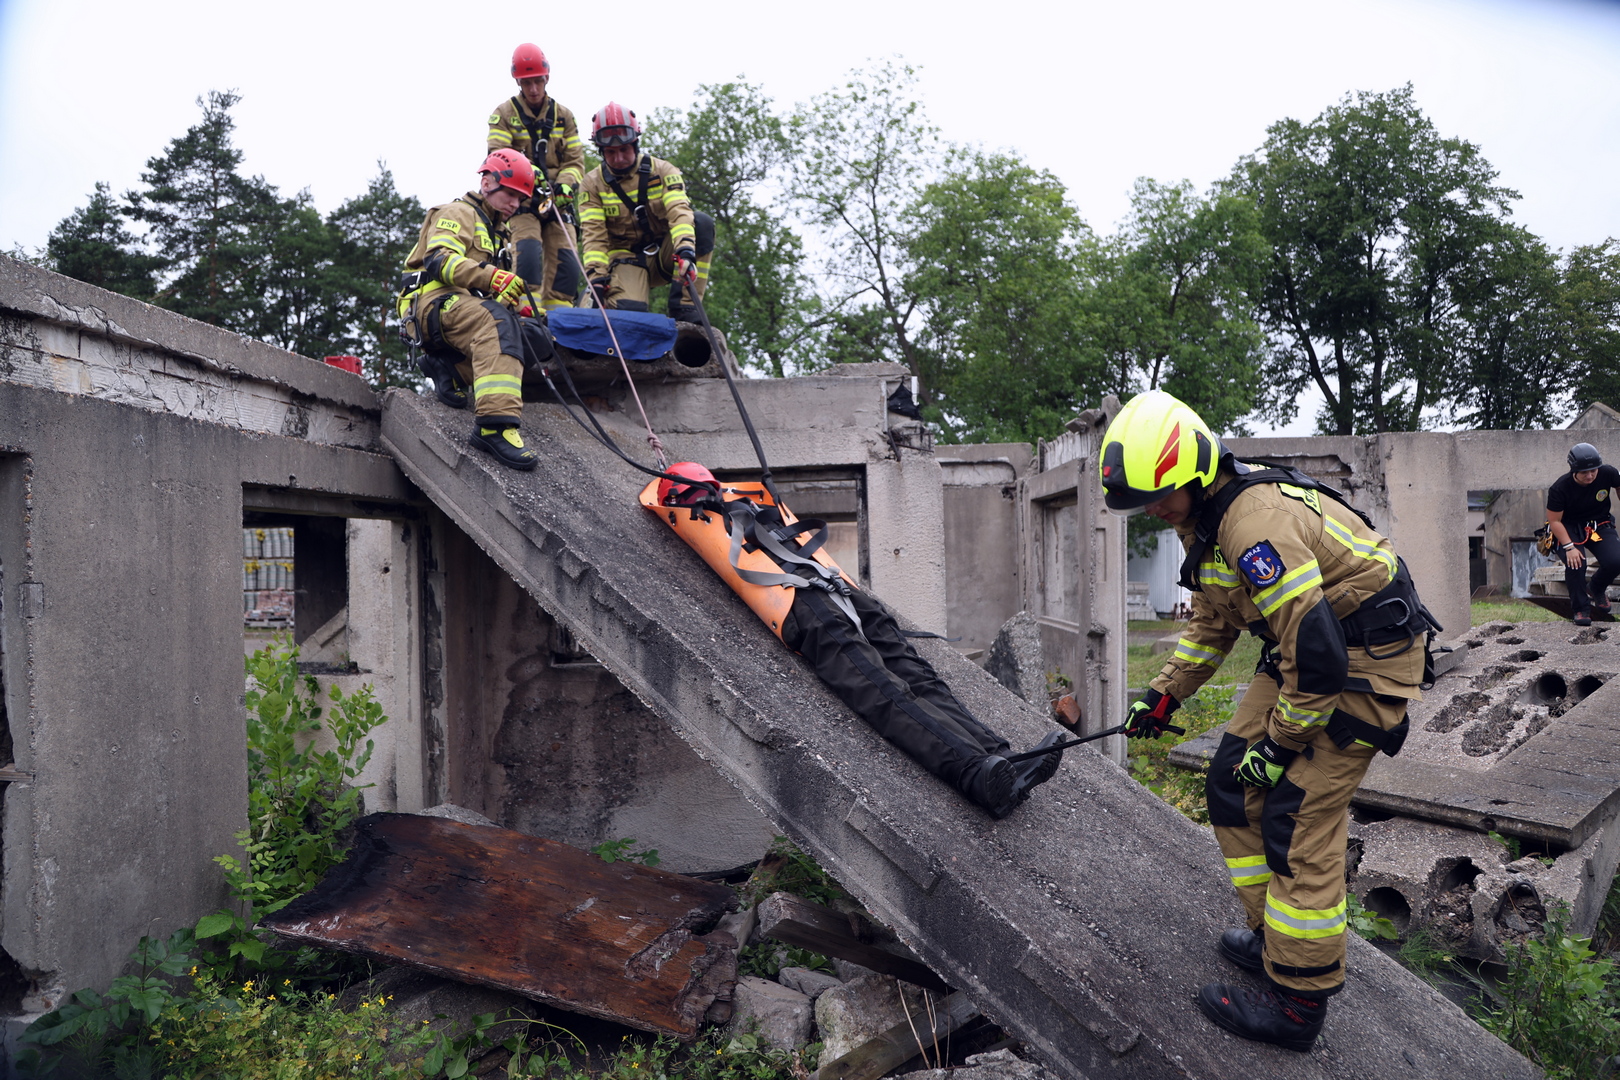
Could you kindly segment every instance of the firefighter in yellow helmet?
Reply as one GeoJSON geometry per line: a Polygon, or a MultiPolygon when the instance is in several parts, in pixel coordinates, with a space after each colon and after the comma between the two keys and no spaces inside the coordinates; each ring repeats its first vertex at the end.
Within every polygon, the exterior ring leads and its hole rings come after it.
{"type": "Polygon", "coordinates": [[[525,156],[508,148],[490,153],[480,168],[480,189],[428,211],[417,242],[407,259],[399,312],[408,336],[426,351],[422,369],[433,379],[440,401],[455,408],[465,408],[469,384],[475,401],[475,427],[469,442],[513,469],[530,470],[537,464],[537,454],[525,446],[520,432],[522,380],[526,355],[541,362],[552,354],[550,336],[539,321],[519,314],[531,313],[529,286],[509,265],[509,236],[504,223],[534,191],[533,170],[525,156]]]}
{"type": "Polygon", "coordinates": [[[487,150],[514,149],[529,159],[537,175],[536,193],[526,200],[510,221],[518,275],[535,284],[546,309],[573,305],[581,283],[580,266],[564,231],[568,228],[550,208],[553,199],[564,220],[571,216],[584,171],[584,152],[574,114],[548,95],[549,63],[541,48],[526,42],[515,49],[510,70],[520,92],[498,105],[488,120],[487,150]]]}
{"type": "Polygon", "coordinates": [[[1229,724],[1209,770],[1206,791],[1211,823],[1247,917],[1247,926],[1224,933],[1217,948],[1228,961],[1267,980],[1263,989],[1214,983],[1202,989],[1198,1004],[1212,1022],[1242,1037],[1306,1052],[1322,1030],[1328,998],[1343,987],[1347,921],[1345,858],[1349,801],[1375,753],[1396,754],[1407,733],[1407,703],[1420,697],[1433,623],[1390,543],[1338,493],[1295,470],[1237,462],[1190,406],[1156,390],[1133,398],[1108,427],[1099,464],[1106,504],[1118,513],[1148,512],[1176,530],[1188,552],[1181,583],[1192,590],[1192,616],[1170,660],[1127,714],[1127,735],[1156,738],[1180,704],[1208,680],[1246,629],[1263,639],[1262,665],[1229,724]]]}
{"type": "Polygon", "coordinates": [[[639,152],[641,125],[634,112],[617,103],[610,103],[592,117],[592,138],[602,154],[603,166],[585,175],[579,211],[582,257],[593,295],[609,307],[632,311],[648,311],[652,286],[670,282],[669,314],[678,320],[691,321],[694,315],[686,296],[701,299],[707,282],[715,235],[712,217],[692,208],[682,175],[672,163],[639,152]]]}

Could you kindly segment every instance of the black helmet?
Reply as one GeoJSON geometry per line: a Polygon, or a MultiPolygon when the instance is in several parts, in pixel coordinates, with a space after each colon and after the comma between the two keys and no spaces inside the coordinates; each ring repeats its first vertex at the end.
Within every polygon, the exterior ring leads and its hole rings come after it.
{"type": "Polygon", "coordinates": [[[1569,451],[1567,459],[1571,472],[1580,472],[1595,469],[1602,465],[1602,459],[1597,449],[1591,444],[1583,442],[1577,444],[1569,451]]]}

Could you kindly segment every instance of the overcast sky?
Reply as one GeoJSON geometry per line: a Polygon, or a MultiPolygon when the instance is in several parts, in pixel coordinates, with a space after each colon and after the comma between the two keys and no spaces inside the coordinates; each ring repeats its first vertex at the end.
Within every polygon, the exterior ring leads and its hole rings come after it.
{"type": "Polygon", "coordinates": [[[364,190],[380,159],[393,168],[400,190],[431,203],[465,191],[482,156],[485,117],[514,88],[508,74],[511,48],[523,40],[539,43],[553,64],[552,92],[583,121],[610,98],[641,112],[689,105],[696,85],[745,76],[785,106],[830,88],[868,59],[898,55],[920,69],[925,106],[947,139],[1013,150],[1061,177],[1087,223],[1106,233],[1123,217],[1134,178],[1189,179],[1203,189],[1263,141],[1266,125],[1286,116],[1308,120],[1348,92],[1414,84],[1418,104],[1441,131],[1479,144],[1506,184],[1522,193],[1515,218],[1560,249],[1620,235],[1620,2],[1589,0],[1353,0],[1325,5],[1286,0],[1008,5],[895,2],[620,4],[597,9],[398,2],[197,3],[186,0],[0,0],[0,249],[33,248],[103,180],[119,193],[138,185],[143,164],[198,119],[197,96],[211,89],[237,89],[237,139],[246,167],[291,194],[307,186],[324,212],[364,190]],[[532,11],[503,20],[486,12],[532,11]]]}

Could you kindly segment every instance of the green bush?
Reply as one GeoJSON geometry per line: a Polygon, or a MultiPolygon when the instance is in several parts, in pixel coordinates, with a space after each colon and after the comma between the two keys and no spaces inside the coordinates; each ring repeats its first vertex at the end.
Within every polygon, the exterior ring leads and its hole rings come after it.
{"type": "Polygon", "coordinates": [[[1530,938],[1509,952],[1505,977],[1498,984],[1495,1000],[1485,1005],[1480,1024],[1543,1068],[1550,1080],[1573,1080],[1611,1075],[1616,1055],[1620,1055],[1620,1015],[1614,960],[1594,954],[1588,940],[1568,934],[1568,905],[1551,905],[1542,935],[1530,938]]]}
{"type": "Polygon", "coordinates": [[[1205,772],[1184,770],[1169,764],[1168,755],[1177,744],[1193,739],[1227,722],[1233,714],[1234,687],[1230,684],[1218,686],[1207,684],[1178,710],[1173,719],[1176,724],[1187,729],[1184,735],[1169,733],[1156,739],[1134,739],[1129,741],[1128,765],[1133,778],[1195,822],[1208,825],[1208,813],[1205,792],[1205,772]]]}

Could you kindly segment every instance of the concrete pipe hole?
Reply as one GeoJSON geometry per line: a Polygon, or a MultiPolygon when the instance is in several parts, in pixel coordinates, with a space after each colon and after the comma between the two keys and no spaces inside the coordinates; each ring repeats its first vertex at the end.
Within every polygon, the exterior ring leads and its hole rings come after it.
{"type": "Polygon", "coordinates": [[[1479,648],[1483,646],[1484,642],[1482,639],[1466,639],[1465,644],[1471,648],[1479,648]]]}
{"type": "Polygon", "coordinates": [[[1351,815],[1354,821],[1360,824],[1372,824],[1391,820],[1398,816],[1395,812],[1375,808],[1353,805],[1351,809],[1351,815]]]}
{"type": "Polygon", "coordinates": [[[1546,654],[1542,651],[1533,649],[1526,649],[1518,652],[1511,658],[1517,661],[1527,663],[1534,662],[1542,658],[1546,654]]]}
{"type": "Polygon", "coordinates": [[[693,368],[699,368],[708,364],[712,356],[712,348],[706,334],[701,329],[689,326],[683,326],[678,329],[673,351],[675,358],[681,365],[693,368]]]}
{"type": "Polygon", "coordinates": [[[1524,638],[1515,636],[1503,636],[1497,639],[1497,644],[1504,645],[1518,645],[1524,643],[1524,638]]]}
{"type": "Polygon", "coordinates": [[[1442,859],[1437,865],[1434,875],[1437,890],[1441,893],[1449,893],[1460,888],[1472,893],[1475,888],[1474,882],[1484,871],[1466,856],[1454,859],[1442,859]]]}
{"type": "Polygon", "coordinates": [[[1507,747],[1511,730],[1524,715],[1524,710],[1502,703],[1489,708],[1480,722],[1474,724],[1464,731],[1461,741],[1461,747],[1464,753],[1473,757],[1481,757],[1497,753],[1507,747]]]}
{"type": "Polygon", "coordinates": [[[1521,882],[1510,886],[1503,894],[1494,912],[1493,919],[1504,939],[1521,941],[1540,930],[1546,919],[1545,908],[1535,888],[1530,884],[1521,882]]]}
{"type": "Polygon", "coordinates": [[[1576,680],[1571,696],[1574,701],[1583,700],[1602,687],[1605,681],[1603,677],[1596,675],[1586,675],[1576,680]]]}
{"type": "Polygon", "coordinates": [[[1524,703],[1552,706],[1562,702],[1569,694],[1569,687],[1566,679],[1556,672],[1545,672],[1534,680],[1520,697],[1520,701],[1524,703]]]}
{"type": "Polygon", "coordinates": [[[1400,891],[1391,887],[1380,887],[1369,891],[1362,901],[1365,909],[1381,917],[1389,919],[1400,934],[1405,935],[1411,920],[1411,905],[1400,891]]]}

